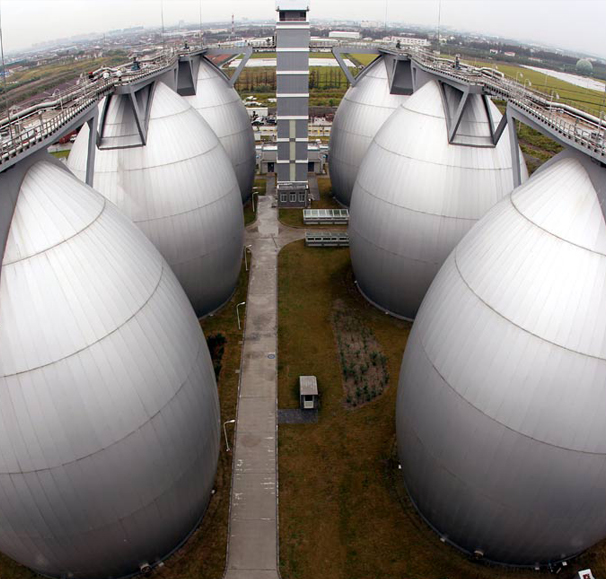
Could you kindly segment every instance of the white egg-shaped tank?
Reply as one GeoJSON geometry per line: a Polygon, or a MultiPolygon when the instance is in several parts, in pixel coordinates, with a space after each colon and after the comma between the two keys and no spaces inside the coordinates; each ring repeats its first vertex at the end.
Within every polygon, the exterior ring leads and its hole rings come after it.
{"type": "Polygon", "coordinates": [[[606,193],[606,170],[585,159],[563,155],[492,209],[454,249],[433,282],[416,319],[403,359],[397,402],[397,439],[403,474],[410,496],[423,516],[447,540],[469,552],[478,551],[489,560],[516,565],[546,564],[569,558],[606,537],[606,344],[606,228],[600,204],[606,193]]]}
{"type": "Polygon", "coordinates": [[[211,359],[196,316],[176,277],[153,245],[117,208],[65,170],[43,159],[30,167],[22,183],[6,246],[0,280],[0,551],[45,576],[99,579],[133,574],[145,563],[153,565],[177,547],[196,526],[203,515],[211,494],[219,451],[220,420],[217,391],[211,359]]]}
{"type": "Polygon", "coordinates": [[[379,58],[371,64],[361,79],[353,86],[348,89],[339,106],[331,130],[329,168],[333,194],[342,205],[349,206],[358,170],[374,137],[384,123],[398,107],[410,97],[403,95],[390,94],[387,70],[384,58],[379,58]]]}
{"type": "MultiPolygon", "coordinates": [[[[241,265],[244,229],[241,196],[233,167],[217,137],[208,124],[184,99],[162,83],[157,83],[152,99],[146,146],[96,151],[94,187],[117,206],[143,231],[159,250],[174,271],[199,316],[212,312],[229,300],[235,288],[241,265]]],[[[106,134],[118,135],[132,133],[132,118],[126,114],[127,99],[113,98],[106,114],[106,134]]],[[[81,180],[85,179],[89,129],[86,124],[79,133],[68,159],[68,166],[81,180]]]]}
{"type": "MultiPolygon", "coordinates": [[[[447,256],[478,219],[496,203],[513,190],[513,173],[508,133],[504,134],[496,146],[449,143],[442,96],[437,82],[430,81],[417,91],[394,113],[377,134],[359,170],[352,199],[349,230],[352,262],[358,286],[367,299],[381,309],[403,318],[413,319],[429,286],[447,256]]],[[[471,95],[459,129],[459,138],[466,143],[487,142],[491,137],[484,103],[480,95],[471,95]]],[[[489,102],[494,123],[498,123],[501,115],[493,103],[489,102]]],[[[527,179],[526,167],[522,160],[522,179],[527,179]]]]}
{"type": "Polygon", "coordinates": [[[239,185],[243,202],[247,201],[251,196],[256,168],[256,154],[254,134],[248,113],[237,92],[229,83],[225,76],[209,61],[201,57],[197,76],[196,95],[182,97],[189,102],[208,123],[218,137],[233,165],[239,185]]]}

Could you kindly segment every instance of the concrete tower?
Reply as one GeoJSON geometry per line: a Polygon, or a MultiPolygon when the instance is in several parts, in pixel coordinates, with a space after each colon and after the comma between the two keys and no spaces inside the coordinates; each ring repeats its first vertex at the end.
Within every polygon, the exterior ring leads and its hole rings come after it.
{"type": "Polygon", "coordinates": [[[307,15],[309,8],[309,0],[276,0],[278,19],[276,26],[277,68],[277,114],[278,148],[277,171],[279,204],[283,207],[305,207],[308,195],[308,129],[309,107],[309,51],[310,33],[307,15]]]}

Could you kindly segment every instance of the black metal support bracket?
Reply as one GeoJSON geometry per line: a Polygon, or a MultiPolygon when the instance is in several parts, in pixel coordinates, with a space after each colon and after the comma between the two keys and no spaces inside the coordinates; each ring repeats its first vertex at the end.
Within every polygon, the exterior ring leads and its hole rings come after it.
{"type": "Polygon", "coordinates": [[[103,105],[98,126],[97,147],[102,150],[106,150],[141,147],[146,145],[151,108],[156,85],[156,81],[152,81],[135,90],[124,90],[117,94],[108,96],[103,105]],[[107,135],[107,113],[115,99],[122,99],[127,121],[132,121],[136,127],[136,134],[128,135],[107,135]]]}
{"type": "Polygon", "coordinates": [[[99,121],[98,108],[97,111],[93,117],[87,121],[89,129],[88,148],[87,154],[86,177],[85,181],[88,186],[93,187],[95,162],[96,157],[97,143],[98,121],[99,121]]]}
{"type": "Polygon", "coordinates": [[[336,46],[332,48],[332,53],[351,86],[353,86],[360,81],[377,60],[374,61],[362,69],[362,71],[355,77],[345,62],[344,55],[351,54],[376,54],[377,58],[381,53],[379,49],[374,47],[368,47],[336,46]]]}
{"type": "Polygon", "coordinates": [[[508,126],[512,166],[514,189],[521,185],[521,169],[520,164],[521,162],[520,153],[516,123],[510,108],[509,105],[506,110],[506,121],[508,126]]]}
{"type": "Polygon", "coordinates": [[[454,116],[451,120],[450,115],[446,115],[448,127],[448,137],[449,143],[453,143],[455,137],[458,130],[466,108],[468,101],[469,91],[464,91],[454,116]]]}
{"type": "Polygon", "coordinates": [[[252,56],[253,52],[253,48],[250,46],[241,46],[243,47],[231,48],[214,48],[206,51],[205,56],[222,55],[242,55],[242,59],[238,67],[232,76],[228,77],[223,71],[216,67],[227,79],[231,86],[234,86],[246,65],[252,56]]]}

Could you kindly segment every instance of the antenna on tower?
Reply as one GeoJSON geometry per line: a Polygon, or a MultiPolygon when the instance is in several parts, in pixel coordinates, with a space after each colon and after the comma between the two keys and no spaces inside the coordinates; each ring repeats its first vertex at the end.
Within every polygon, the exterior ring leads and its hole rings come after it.
{"type": "Polygon", "coordinates": [[[232,12],[232,23],[231,36],[231,40],[233,40],[235,36],[235,16],[232,12]]]}

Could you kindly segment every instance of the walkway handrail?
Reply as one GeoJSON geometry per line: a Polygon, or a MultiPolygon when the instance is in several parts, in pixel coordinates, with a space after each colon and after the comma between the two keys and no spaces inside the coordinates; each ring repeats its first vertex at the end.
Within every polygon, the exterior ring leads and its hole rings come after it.
{"type": "Polygon", "coordinates": [[[586,111],[566,104],[554,102],[551,96],[529,88],[513,79],[505,78],[500,79],[484,76],[478,68],[468,66],[463,70],[454,69],[454,61],[446,61],[450,64],[437,63],[438,59],[420,50],[409,57],[422,68],[443,77],[447,77],[462,83],[480,86],[485,94],[503,99],[522,110],[547,127],[580,145],[594,155],[606,157],[606,122],[586,111]],[[567,115],[572,121],[567,120],[561,115],[567,115]]]}
{"type": "Polygon", "coordinates": [[[0,168],[3,163],[57,132],[91,106],[96,105],[106,96],[115,91],[116,87],[130,84],[159,73],[164,69],[168,70],[175,65],[181,55],[172,53],[162,55],[153,65],[139,71],[132,73],[127,72],[119,76],[97,79],[56,94],[52,100],[39,103],[12,115],[10,109],[7,116],[0,120],[0,128],[5,134],[0,140],[0,168]],[[59,109],[59,114],[48,120],[42,120],[42,113],[59,109]],[[34,126],[23,127],[26,123],[30,124],[37,117],[41,120],[34,126]]]}
{"type": "MultiPolygon", "coordinates": [[[[573,141],[591,152],[593,156],[606,157],[606,121],[580,108],[561,103],[553,102],[553,97],[525,86],[510,78],[497,78],[487,75],[487,71],[470,65],[455,68],[453,61],[437,56],[419,47],[398,49],[396,43],[332,42],[315,41],[311,46],[322,47],[340,46],[353,50],[357,48],[376,48],[377,54],[386,53],[414,61],[416,65],[434,75],[468,85],[476,85],[485,94],[505,100],[557,133],[573,141]]],[[[0,168],[3,162],[55,133],[76,117],[86,108],[98,103],[118,87],[135,83],[174,67],[181,57],[213,48],[230,48],[237,49],[252,46],[254,51],[275,50],[275,45],[260,45],[244,42],[231,42],[199,47],[193,47],[177,51],[171,48],[159,53],[139,71],[121,70],[118,75],[96,80],[86,80],[84,84],[58,93],[51,100],[32,105],[12,115],[10,108],[7,117],[0,119],[0,130],[5,134],[0,140],[0,168]],[[56,111],[60,107],[60,113],[51,119],[42,121],[42,113],[46,111],[56,111]],[[40,124],[34,127],[23,128],[24,123],[32,121],[39,114],[40,124]]]]}

